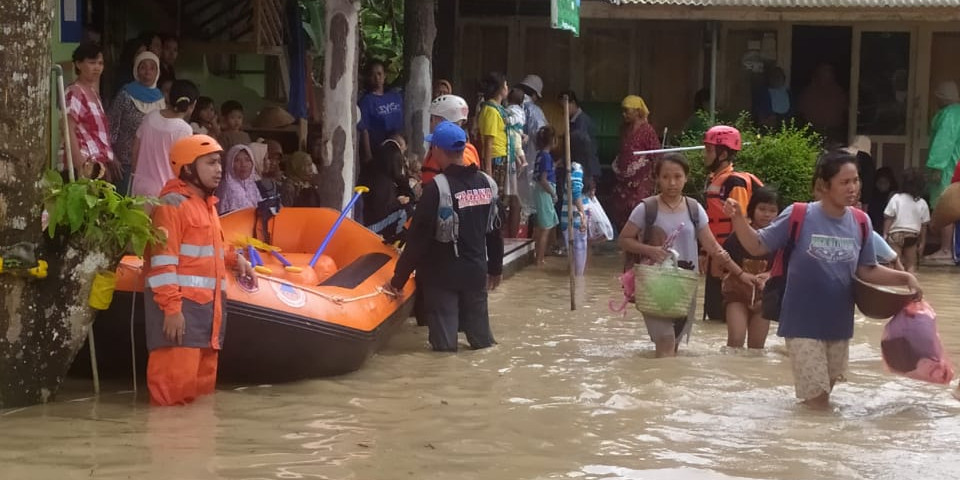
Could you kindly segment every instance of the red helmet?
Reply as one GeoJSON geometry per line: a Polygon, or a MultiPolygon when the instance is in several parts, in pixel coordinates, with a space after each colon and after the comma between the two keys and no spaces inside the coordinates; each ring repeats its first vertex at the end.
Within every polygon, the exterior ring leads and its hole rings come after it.
{"type": "Polygon", "coordinates": [[[740,151],[742,147],[741,133],[736,128],[724,125],[719,125],[711,128],[706,132],[704,139],[704,144],[720,145],[734,151],[740,151]]]}

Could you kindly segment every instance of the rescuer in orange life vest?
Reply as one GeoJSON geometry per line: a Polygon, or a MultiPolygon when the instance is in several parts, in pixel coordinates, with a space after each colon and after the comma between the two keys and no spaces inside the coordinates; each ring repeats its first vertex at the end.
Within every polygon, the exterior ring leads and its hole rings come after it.
{"type": "MultiPolygon", "coordinates": [[[[741,134],[736,128],[723,125],[711,127],[706,133],[704,140],[704,163],[710,173],[706,194],[706,209],[710,229],[719,244],[723,245],[726,239],[733,232],[732,219],[723,213],[723,206],[728,197],[736,200],[743,210],[742,214],[746,215],[745,206],[749,204],[752,193],[755,189],[763,186],[762,182],[750,173],[735,172],[733,163],[736,155],[742,148],[741,134]]],[[[704,317],[723,322],[725,315],[722,292],[722,267],[709,259],[704,296],[704,317]]]]}
{"type": "Polygon", "coordinates": [[[153,223],[166,238],[149,247],[145,255],[146,286],[145,299],[146,341],[150,352],[147,370],[147,381],[152,404],[163,406],[188,404],[199,396],[214,392],[219,351],[222,346],[225,329],[225,295],[227,267],[232,267],[241,275],[255,277],[249,261],[225,245],[216,207],[217,199],[213,194],[222,179],[221,154],[223,150],[216,140],[206,135],[194,135],[177,141],[171,148],[170,157],[173,172],[176,178],[166,183],[161,192],[160,203],[152,213],[153,223]]]}

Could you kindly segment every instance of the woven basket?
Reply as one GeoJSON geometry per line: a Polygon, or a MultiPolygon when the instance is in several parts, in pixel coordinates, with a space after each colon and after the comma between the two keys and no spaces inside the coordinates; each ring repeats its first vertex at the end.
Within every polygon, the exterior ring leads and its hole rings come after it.
{"type": "Polygon", "coordinates": [[[668,318],[680,318],[687,317],[689,308],[695,297],[699,280],[697,273],[693,271],[681,269],[672,264],[668,261],[661,265],[635,265],[636,307],[642,314],[668,318]]]}

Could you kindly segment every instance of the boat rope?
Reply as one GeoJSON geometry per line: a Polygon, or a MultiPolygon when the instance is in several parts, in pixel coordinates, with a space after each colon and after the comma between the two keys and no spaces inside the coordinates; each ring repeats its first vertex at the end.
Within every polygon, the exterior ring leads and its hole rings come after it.
{"type": "Polygon", "coordinates": [[[288,285],[302,290],[320,297],[333,303],[339,305],[345,304],[376,297],[382,294],[392,298],[398,296],[382,287],[377,287],[374,292],[354,297],[345,297],[336,295],[332,295],[322,292],[300,285],[291,282],[287,280],[258,273],[258,277],[266,280],[288,285]]]}

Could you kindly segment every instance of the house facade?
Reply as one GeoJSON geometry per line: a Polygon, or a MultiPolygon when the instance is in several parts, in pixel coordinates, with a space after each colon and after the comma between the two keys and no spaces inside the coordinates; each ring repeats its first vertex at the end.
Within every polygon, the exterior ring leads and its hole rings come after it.
{"type": "Polygon", "coordinates": [[[960,81],[960,63],[953,58],[960,48],[960,0],[583,0],[580,38],[549,28],[549,3],[545,0],[460,0],[458,4],[454,79],[467,94],[484,71],[504,71],[514,82],[531,72],[543,76],[548,114],[557,92],[572,87],[599,114],[602,143],[615,141],[617,102],[627,94],[641,94],[650,106],[653,122],[661,131],[678,132],[694,110],[694,96],[699,89],[714,87],[716,108],[727,116],[752,109],[753,95],[767,68],[781,67],[795,100],[810,83],[817,66],[830,65],[844,94],[842,136],[869,135],[873,141],[873,153],[879,165],[899,169],[924,165],[929,137],[929,122],[939,108],[933,93],[942,81],[960,81]]]}

